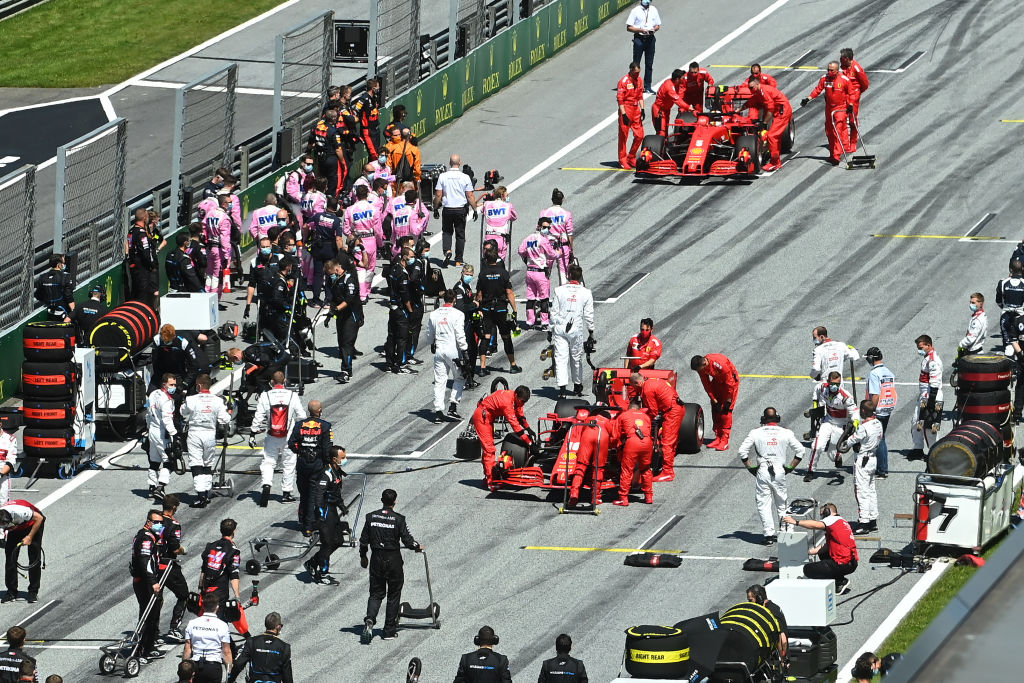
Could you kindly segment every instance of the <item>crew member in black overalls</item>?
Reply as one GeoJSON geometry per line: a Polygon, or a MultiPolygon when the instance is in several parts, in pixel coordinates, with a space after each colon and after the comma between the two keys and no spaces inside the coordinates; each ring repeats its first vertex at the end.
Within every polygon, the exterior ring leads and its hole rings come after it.
{"type": "Polygon", "coordinates": [[[569,653],[572,647],[572,641],[570,636],[566,634],[561,634],[555,639],[556,656],[544,661],[541,666],[541,670],[538,679],[538,683],[588,683],[588,678],[584,664],[581,660],[572,657],[569,653]]]}
{"type": "MultiPolygon", "coordinates": [[[[199,366],[196,348],[189,340],[178,334],[173,325],[164,324],[155,338],[152,354],[152,372],[150,385],[148,390],[150,393],[160,388],[162,377],[167,373],[174,374],[181,384],[190,388],[194,386],[195,379],[198,374],[199,366]]],[[[175,398],[183,401],[184,391],[175,398]]]]}
{"type": "Polygon", "coordinates": [[[324,289],[325,264],[336,256],[342,244],[343,236],[343,224],[341,219],[337,214],[337,200],[332,197],[327,197],[325,210],[313,216],[310,222],[306,225],[310,232],[310,253],[313,260],[313,270],[311,288],[313,296],[312,303],[317,306],[322,304],[321,293],[324,289]]]}
{"type": "Polygon", "coordinates": [[[240,552],[233,542],[238,522],[230,518],[220,521],[219,529],[222,537],[214,542],[208,544],[203,551],[199,590],[201,597],[216,593],[218,605],[217,617],[228,623],[232,623],[239,634],[248,637],[248,626],[244,610],[240,604],[238,619],[228,618],[226,604],[229,599],[240,600],[240,552]]]}
{"type": "Polygon", "coordinates": [[[296,422],[288,441],[288,447],[297,454],[295,478],[299,494],[298,521],[303,535],[309,538],[317,520],[313,493],[313,489],[330,459],[330,447],[333,440],[333,433],[330,422],[321,419],[322,405],[319,400],[311,400],[307,406],[309,417],[304,420],[296,422]]]}
{"type": "Polygon", "coordinates": [[[482,313],[483,340],[479,353],[481,364],[480,375],[487,375],[486,357],[490,351],[493,337],[496,331],[502,339],[504,350],[509,360],[510,366],[509,372],[513,374],[523,371],[515,362],[515,355],[511,335],[515,326],[516,312],[515,297],[504,262],[500,257],[495,242],[488,240],[484,250],[485,263],[481,266],[476,299],[482,313]]]}
{"type": "Polygon", "coordinates": [[[137,209],[135,215],[135,220],[128,234],[127,254],[131,285],[131,294],[125,298],[129,301],[140,301],[156,311],[158,310],[157,302],[159,295],[157,249],[158,243],[150,233],[148,212],[144,209],[137,209]]]}
{"type": "Polygon", "coordinates": [[[234,683],[242,670],[247,668],[246,679],[247,683],[293,683],[290,645],[279,637],[283,626],[281,615],[276,612],[270,612],[265,619],[265,632],[246,641],[237,654],[226,683],[234,683]]]}
{"type": "Polygon", "coordinates": [[[423,306],[423,299],[425,288],[425,278],[424,257],[420,254],[420,250],[414,250],[414,255],[408,259],[406,268],[409,278],[409,297],[411,306],[409,318],[409,331],[406,346],[406,359],[408,363],[415,365],[421,365],[423,361],[414,357],[416,351],[421,330],[424,311],[423,306]]]}
{"type": "Polygon", "coordinates": [[[283,257],[277,264],[277,269],[271,272],[268,276],[265,292],[260,292],[260,323],[263,328],[270,331],[283,348],[287,348],[288,313],[291,305],[291,292],[288,284],[288,280],[295,263],[290,257],[283,257]]]}
{"type": "Polygon", "coordinates": [[[354,261],[345,252],[338,254],[337,260],[329,262],[328,282],[330,289],[330,314],[324,322],[327,327],[331,316],[335,317],[341,368],[338,380],[342,384],[350,382],[353,370],[352,364],[356,351],[356,343],[359,329],[364,323],[364,315],[359,283],[354,261]]]}
{"type": "Polygon", "coordinates": [[[47,310],[50,321],[70,322],[75,310],[74,294],[75,282],[73,276],[67,272],[66,256],[62,254],[52,254],[49,260],[49,270],[41,276],[36,285],[34,296],[47,310]]]}
{"type": "Polygon", "coordinates": [[[155,595],[152,608],[142,627],[138,652],[141,657],[145,659],[162,656],[155,646],[163,598],[158,565],[158,549],[159,537],[163,530],[162,513],[158,510],[150,510],[147,514],[147,521],[144,527],[137,532],[133,541],[130,566],[134,592],[139,606],[140,621],[150,601],[155,595]]]}
{"type": "Polygon", "coordinates": [[[387,275],[389,290],[389,309],[388,330],[385,345],[387,369],[396,374],[412,374],[418,372],[407,365],[407,351],[406,346],[409,334],[410,320],[413,310],[407,264],[415,255],[411,248],[403,248],[399,258],[391,264],[387,275]]]}
{"type": "Polygon", "coordinates": [[[512,683],[508,658],[494,651],[493,647],[499,643],[499,638],[490,626],[482,626],[473,640],[474,645],[478,647],[476,651],[464,654],[460,659],[454,683],[512,683]]]}
{"type": "Polygon", "coordinates": [[[331,455],[329,464],[321,471],[321,475],[314,488],[313,495],[319,526],[320,547],[316,555],[304,565],[313,577],[313,582],[331,585],[340,585],[337,580],[328,575],[331,554],[345,542],[345,532],[348,527],[347,523],[341,520],[341,516],[348,513],[342,498],[343,479],[348,474],[341,468],[348,456],[342,446],[332,446],[330,450],[331,455]]]}
{"type": "Polygon", "coordinates": [[[475,379],[476,372],[475,368],[478,349],[478,334],[480,330],[480,313],[472,286],[475,269],[471,264],[465,264],[463,268],[459,279],[452,288],[456,295],[454,307],[464,314],[465,322],[464,330],[467,343],[466,357],[462,369],[466,389],[471,389],[480,385],[475,379]]]}
{"type": "Polygon", "coordinates": [[[109,309],[104,300],[106,289],[100,284],[95,284],[91,289],[89,298],[75,309],[73,317],[78,329],[78,345],[88,345],[92,330],[102,317],[108,313],[109,309]]]}
{"type": "Polygon", "coordinates": [[[165,269],[170,287],[176,291],[194,293],[204,291],[204,286],[197,273],[192,259],[188,253],[188,249],[191,241],[187,234],[180,232],[175,238],[177,247],[168,254],[165,260],[165,269]]]}
{"type": "MultiPolygon", "coordinates": [[[[159,569],[162,574],[168,564],[187,551],[181,543],[182,527],[175,517],[180,502],[176,494],[165,494],[163,501],[162,522],[163,526],[158,545],[159,569]]],[[[165,583],[165,588],[176,597],[169,629],[164,639],[172,642],[185,643],[185,635],[180,626],[184,616],[189,593],[188,586],[179,564],[175,563],[165,583]]]]}
{"type": "Polygon", "coordinates": [[[403,562],[399,544],[419,552],[424,550],[423,546],[415,541],[408,529],[404,516],[394,511],[397,494],[393,489],[384,489],[381,499],[383,507],[366,515],[360,539],[360,563],[363,568],[369,567],[369,596],[362,637],[365,643],[372,639],[372,630],[382,602],[387,598],[384,627],[382,638],[388,640],[396,637],[401,593],[404,582],[403,562]],[[372,548],[372,559],[366,554],[372,548]]]}
{"type": "Polygon", "coordinates": [[[381,143],[379,122],[380,94],[380,81],[376,78],[369,78],[366,82],[366,89],[354,102],[353,109],[358,119],[362,134],[361,138],[366,146],[368,155],[371,160],[376,159],[379,155],[384,153],[384,148],[381,143]]]}

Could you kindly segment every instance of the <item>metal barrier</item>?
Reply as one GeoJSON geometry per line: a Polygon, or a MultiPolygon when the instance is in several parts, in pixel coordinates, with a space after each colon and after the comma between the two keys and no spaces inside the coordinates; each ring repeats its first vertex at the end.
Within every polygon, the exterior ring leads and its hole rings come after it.
{"type": "Polygon", "coordinates": [[[301,154],[303,134],[311,129],[320,114],[331,76],[331,48],[333,36],[333,11],[328,11],[277,36],[275,58],[274,138],[273,147],[276,158],[290,160],[301,154]],[[277,132],[291,130],[290,147],[278,153],[277,132]]]}
{"type": "Polygon", "coordinates": [[[125,224],[122,220],[124,202],[127,120],[119,118],[58,149],[54,234],[53,241],[55,249],[76,254],[78,258],[77,280],[81,282],[120,262],[124,254],[125,224]]]}
{"type": "Polygon", "coordinates": [[[454,55],[456,59],[462,57],[470,51],[484,42],[484,20],[485,4],[484,0],[458,0],[456,49],[454,55]]]}
{"type": "Polygon", "coordinates": [[[420,0],[372,0],[376,11],[371,13],[369,36],[369,58],[368,71],[382,75],[389,93],[403,92],[420,81],[420,50],[417,38],[420,34],[420,0]]]}
{"type": "Polygon", "coordinates": [[[0,329],[6,329],[29,314],[33,306],[32,286],[33,248],[32,244],[35,182],[35,166],[30,164],[0,178],[0,243],[4,244],[3,259],[0,263],[0,291],[4,292],[5,305],[0,308],[0,329]]]}
{"type": "MultiPolygon", "coordinates": [[[[232,146],[234,139],[235,91],[237,80],[237,64],[231,63],[226,66],[179,88],[176,92],[175,121],[171,176],[171,195],[177,207],[182,198],[181,193],[183,188],[196,187],[212,175],[212,171],[219,167],[232,165],[234,155],[232,146]]],[[[172,213],[172,233],[177,229],[177,211],[172,213]]]]}

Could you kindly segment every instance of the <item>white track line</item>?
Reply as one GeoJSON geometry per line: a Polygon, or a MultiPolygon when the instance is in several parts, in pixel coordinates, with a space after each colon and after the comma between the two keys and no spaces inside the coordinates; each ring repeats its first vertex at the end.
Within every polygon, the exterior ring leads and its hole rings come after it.
{"type": "Polygon", "coordinates": [[[675,515],[669,518],[652,533],[639,547],[643,548],[648,545],[651,541],[654,538],[669,524],[675,519],[675,515]]]}
{"type": "MultiPolygon", "coordinates": [[[[58,601],[55,599],[48,602],[24,619],[20,620],[18,623],[19,626],[23,626],[32,620],[34,617],[50,607],[52,605],[58,601]]],[[[6,639],[3,640],[6,642],[6,639]]]]}
{"type": "Polygon", "coordinates": [[[839,680],[852,677],[852,670],[860,654],[867,651],[876,652],[889,635],[945,571],[950,566],[950,562],[935,562],[932,566],[895,607],[878,627],[858,649],[854,650],[854,654],[844,667],[839,669],[839,680]]]}
{"type": "MultiPolygon", "coordinates": [[[[0,110],[0,116],[11,113],[46,107],[54,105],[71,103],[76,102],[90,100],[98,98],[99,94],[96,95],[82,96],[56,100],[30,105],[9,108],[0,110]]],[[[117,118],[115,117],[110,117],[108,113],[108,118],[117,118]]]]}
{"type": "MultiPolygon", "coordinates": [[[[178,89],[187,84],[180,82],[158,81],[146,79],[144,80],[137,80],[133,85],[139,87],[152,87],[166,89],[178,89]]],[[[235,94],[272,96],[276,94],[276,90],[263,88],[235,87],[235,94]]],[[[319,98],[321,95],[318,93],[295,91],[282,91],[283,96],[311,99],[319,98]]],[[[198,86],[194,89],[215,92],[225,92],[226,88],[222,86],[198,86]]]]}
{"type": "Polygon", "coordinates": [[[98,96],[109,104],[109,98],[124,89],[162,70],[194,55],[201,51],[258,23],[299,2],[299,0],[288,0],[264,13],[226,31],[186,51],[136,75],[129,79],[109,88],[98,96]]]}

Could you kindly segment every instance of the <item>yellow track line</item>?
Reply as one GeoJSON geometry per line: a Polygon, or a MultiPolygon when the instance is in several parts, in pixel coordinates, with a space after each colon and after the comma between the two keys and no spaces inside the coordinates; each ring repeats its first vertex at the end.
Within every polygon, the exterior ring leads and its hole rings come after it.
{"type": "Polygon", "coordinates": [[[606,167],[560,167],[559,170],[574,171],[604,171],[627,172],[633,172],[635,169],[629,169],[606,167]]]}
{"type": "Polygon", "coordinates": [[[998,122],[1005,123],[1024,123],[1024,119],[1002,119],[998,122]]]}
{"type": "Polygon", "coordinates": [[[535,546],[523,546],[523,550],[561,551],[574,552],[602,552],[625,553],[636,553],[669,554],[683,554],[685,550],[664,550],[646,549],[624,548],[573,547],[535,546]]]}

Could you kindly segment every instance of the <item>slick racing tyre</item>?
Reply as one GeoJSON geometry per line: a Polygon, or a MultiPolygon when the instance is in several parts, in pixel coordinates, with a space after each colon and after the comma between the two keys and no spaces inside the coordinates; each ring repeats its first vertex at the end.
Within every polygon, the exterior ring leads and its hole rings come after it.
{"type": "Polygon", "coordinates": [[[795,120],[791,118],[789,124],[780,141],[780,150],[782,154],[787,154],[792,152],[795,146],[796,136],[796,131],[795,120]]]}
{"type": "Polygon", "coordinates": [[[1004,355],[971,355],[960,358],[957,362],[957,369],[959,377],[957,389],[958,393],[971,392],[990,392],[1006,390],[1010,384],[1014,369],[1014,363],[1004,355]]]}
{"type": "Polygon", "coordinates": [[[969,420],[978,420],[999,426],[1009,422],[1011,410],[1011,393],[1007,390],[961,394],[957,400],[957,411],[962,422],[969,420]]]}
{"type": "Polygon", "coordinates": [[[681,453],[688,454],[694,454],[699,453],[703,444],[704,428],[704,420],[703,409],[699,404],[691,403],[684,403],[685,414],[680,424],[677,450],[681,453]]]}
{"type": "Polygon", "coordinates": [[[558,417],[565,418],[575,417],[578,407],[588,405],[588,401],[578,398],[572,398],[570,399],[561,399],[557,400],[553,411],[558,417]]]}
{"type": "Polygon", "coordinates": [[[738,159],[743,149],[748,150],[754,163],[754,174],[760,173],[762,164],[762,152],[758,137],[753,135],[743,135],[738,138],[735,146],[736,150],[736,156],[738,159]]]}
{"type": "Polygon", "coordinates": [[[652,161],[659,161],[665,159],[665,140],[664,136],[658,135],[646,135],[643,139],[640,150],[637,156],[637,170],[646,170],[652,161]]]}

